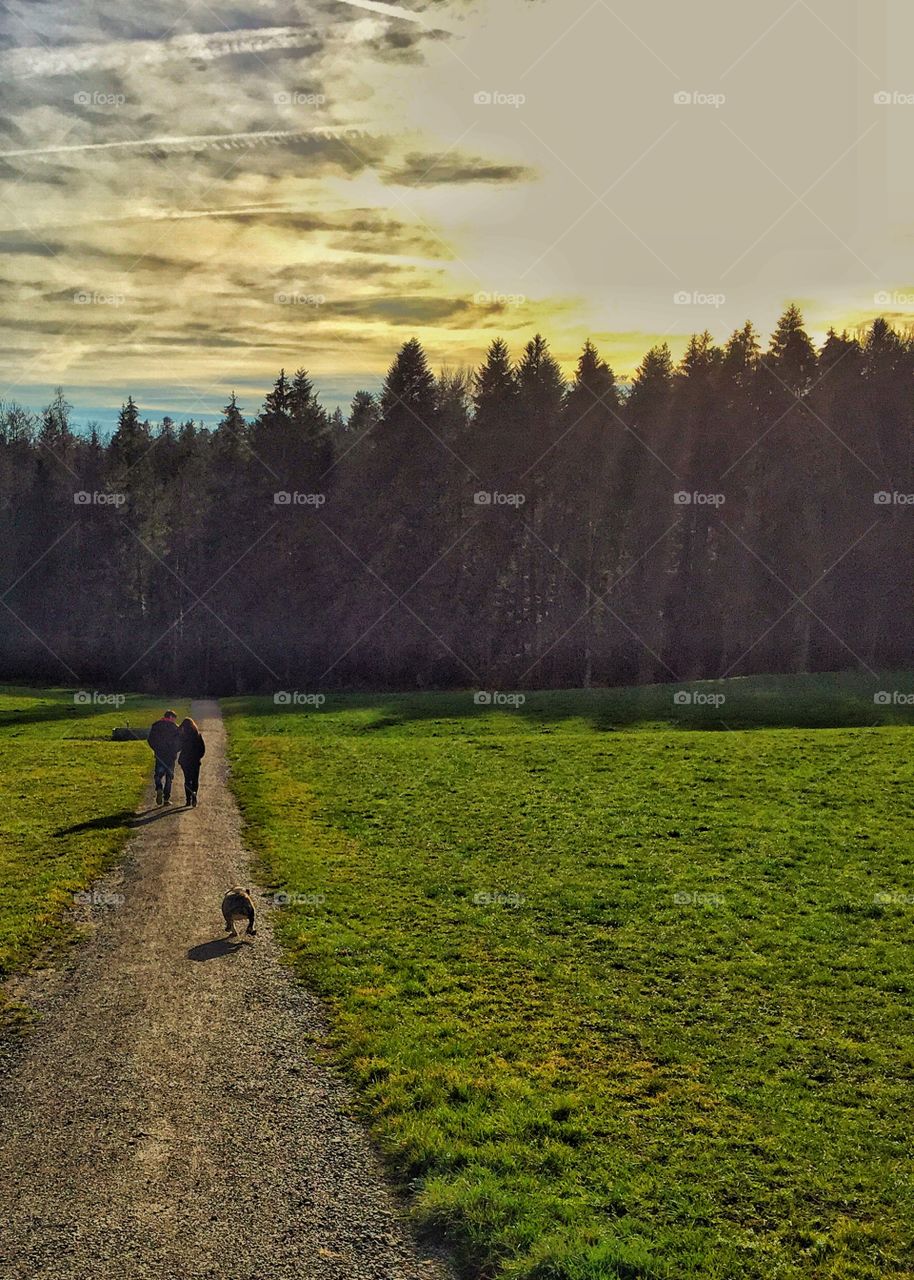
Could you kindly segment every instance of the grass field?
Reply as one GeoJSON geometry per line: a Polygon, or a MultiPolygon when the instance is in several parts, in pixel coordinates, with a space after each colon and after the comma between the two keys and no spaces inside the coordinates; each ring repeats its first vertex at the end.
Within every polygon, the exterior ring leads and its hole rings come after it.
{"type": "Polygon", "coordinates": [[[693,688],[726,702],[677,704],[671,688],[529,696],[516,711],[474,705],[472,694],[330,698],[321,711],[240,699],[227,704],[236,790],[271,887],[291,895],[280,926],[299,972],[332,1003],[342,1059],[393,1171],[411,1191],[418,1220],[443,1233],[472,1271],[516,1280],[774,1280],[871,1280],[914,1276],[914,1106],[914,841],[911,676],[739,680],[693,688]]]}
{"type": "MultiPolygon", "coordinates": [[[[29,964],[48,944],[73,936],[65,926],[75,895],[114,860],[127,838],[129,821],[152,769],[152,755],[144,742],[115,743],[110,740],[111,728],[127,719],[139,727],[151,722],[164,706],[160,701],[130,697],[119,710],[99,703],[76,704],[73,690],[0,689],[0,831],[0,981],[29,964]]],[[[0,1020],[9,1021],[13,1012],[9,1005],[0,1005],[0,1020]]]]}

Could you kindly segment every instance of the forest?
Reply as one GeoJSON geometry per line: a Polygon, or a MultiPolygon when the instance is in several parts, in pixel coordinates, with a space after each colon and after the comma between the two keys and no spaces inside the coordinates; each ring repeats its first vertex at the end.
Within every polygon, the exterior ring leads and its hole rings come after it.
{"type": "Polygon", "coordinates": [[[0,678],[217,694],[297,690],[456,687],[495,691],[708,679],[757,673],[910,666],[914,646],[913,336],[880,319],[860,333],[830,331],[817,350],[795,305],[781,317],[766,349],[750,322],[720,345],[707,332],[693,337],[678,364],[664,343],[650,350],[624,385],[589,341],[568,381],[541,335],[530,340],[515,360],[503,339],[493,341],[480,368],[433,371],[418,339],[407,340],[393,360],[380,394],[357,392],[348,415],[324,410],[306,371],[281,373],[254,417],[231,395],[217,426],[149,420],[129,396],[108,439],[97,429],[76,430],[63,389],[41,413],[10,402],[0,406],[0,678]]]}

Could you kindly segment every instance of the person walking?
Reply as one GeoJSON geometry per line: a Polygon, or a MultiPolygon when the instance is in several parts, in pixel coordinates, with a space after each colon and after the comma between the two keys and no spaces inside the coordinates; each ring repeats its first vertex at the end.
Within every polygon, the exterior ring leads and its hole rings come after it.
{"type": "Polygon", "coordinates": [[[184,777],[186,804],[191,807],[197,807],[200,767],[205,751],[205,741],[193,719],[186,717],[179,726],[179,753],[178,758],[184,777]]]}
{"type": "Polygon", "coordinates": [[[168,710],[151,727],[147,738],[148,744],[155,754],[155,763],[154,778],[157,806],[171,804],[171,793],[175,767],[180,741],[180,735],[175,711],[168,710]]]}

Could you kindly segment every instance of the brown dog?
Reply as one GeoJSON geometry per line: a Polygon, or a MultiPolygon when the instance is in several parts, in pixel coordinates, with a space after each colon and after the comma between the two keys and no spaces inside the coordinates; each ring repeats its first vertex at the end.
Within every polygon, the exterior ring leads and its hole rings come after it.
{"type": "Polygon", "coordinates": [[[238,936],[235,926],[237,920],[247,920],[246,934],[256,935],[255,920],[255,907],[249,891],[238,886],[226,893],[222,903],[222,911],[225,921],[225,931],[234,937],[238,936]]]}

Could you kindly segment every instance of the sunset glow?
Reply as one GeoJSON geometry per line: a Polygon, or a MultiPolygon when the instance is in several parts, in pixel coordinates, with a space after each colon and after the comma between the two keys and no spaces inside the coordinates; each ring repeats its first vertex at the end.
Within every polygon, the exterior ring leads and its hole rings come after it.
{"type": "Polygon", "coordinates": [[[905,325],[914,309],[905,166],[890,160],[906,152],[914,119],[900,58],[913,18],[900,6],[798,0],[779,9],[708,2],[682,7],[659,28],[638,4],[466,0],[390,5],[361,0],[192,6],[157,0],[128,17],[106,4],[8,5],[0,67],[7,124],[1,143],[3,398],[35,406],[59,382],[82,418],[109,415],[131,390],[148,412],[211,416],[234,385],[251,412],[279,366],[308,366],[328,404],[347,403],[359,385],[375,386],[402,340],[418,335],[435,364],[475,364],[496,334],[516,349],[541,329],[567,369],[589,336],[624,378],[652,343],[667,339],[677,356],[690,333],[707,328],[720,340],[750,317],[765,332],[788,300],[798,301],[813,335],[885,314],[905,325]]]}

